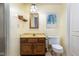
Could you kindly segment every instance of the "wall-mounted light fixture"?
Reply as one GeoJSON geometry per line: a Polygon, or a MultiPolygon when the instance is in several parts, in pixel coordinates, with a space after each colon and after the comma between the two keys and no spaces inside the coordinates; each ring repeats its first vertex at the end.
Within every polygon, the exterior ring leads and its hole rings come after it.
{"type": "Polygon", "coordinates": [[[31,13],[38,13],[37,9],[36,4],[32,4],[31,7],[31,13]]]}

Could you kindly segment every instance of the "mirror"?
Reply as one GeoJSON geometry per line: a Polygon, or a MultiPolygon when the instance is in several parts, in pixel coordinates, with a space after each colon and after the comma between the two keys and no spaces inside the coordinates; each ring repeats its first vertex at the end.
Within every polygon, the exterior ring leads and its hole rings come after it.
{"type": "Polygon", "coordinates": [[[39,28],[38,24],[39,26],[39,14],[37,13],[30,13],[30,29],[38,29],[39,28]]]}

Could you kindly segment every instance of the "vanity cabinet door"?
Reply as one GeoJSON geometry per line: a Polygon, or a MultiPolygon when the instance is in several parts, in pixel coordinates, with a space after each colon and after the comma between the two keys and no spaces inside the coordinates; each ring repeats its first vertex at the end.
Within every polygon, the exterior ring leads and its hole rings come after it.
{"type": "Polygon", "coordinates": [[[32,55],[33,54],[32,51],[32,44],[28,43],[25,43],[21,44],[21,55],[32,55]]]}
{"type": "Polygon", "coordinates": [[[45,47],[44,43],[36,43],[38,44],[34,44],[34,49],[33,53],[36,55],[44,55],[45,53],[45,47]]]}

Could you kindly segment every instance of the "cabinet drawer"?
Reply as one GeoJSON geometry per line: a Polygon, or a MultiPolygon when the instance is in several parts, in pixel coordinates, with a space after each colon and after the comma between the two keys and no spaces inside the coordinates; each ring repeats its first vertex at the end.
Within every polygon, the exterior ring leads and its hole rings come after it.
{"type": "Polygon", "coordinates": [[[30,43],[34,43],[38,42],[38,39],[28,39],[29,44],[30,43]]]}
{"type": "Polygon", "coordinates": [[[25,39],[24,38],[20,39],[21,44],[22,43],[24,43],[28,42],[28,39],[25,39]]]}
{"type": "Polygon", "coordinates": [[[43,43],[45,42],[45,39],[44,38],[40,38],[38,41],[38,42],[43,43]]]}
{"type": "Polygon", "coordinates": [[[32,46],[32,44],[30,43],[21,43],[21,47],[24,46],[32,46]]]}
{"type": "Polygon", "coordinates": [[[35,43],[32,45],[39,46],[37,45],[44,46],[45,46],[45,43],[35,43]]]}

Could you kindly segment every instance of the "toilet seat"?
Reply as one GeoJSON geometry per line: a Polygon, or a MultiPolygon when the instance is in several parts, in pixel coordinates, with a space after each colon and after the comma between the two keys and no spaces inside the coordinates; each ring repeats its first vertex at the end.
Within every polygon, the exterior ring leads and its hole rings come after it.
{"type": "Polygon", "coordinates": [[[57,53],[63,53],[63,47],[61,45],[57,44],[53,44],[52,47],[53,51],[57,53]]]}

